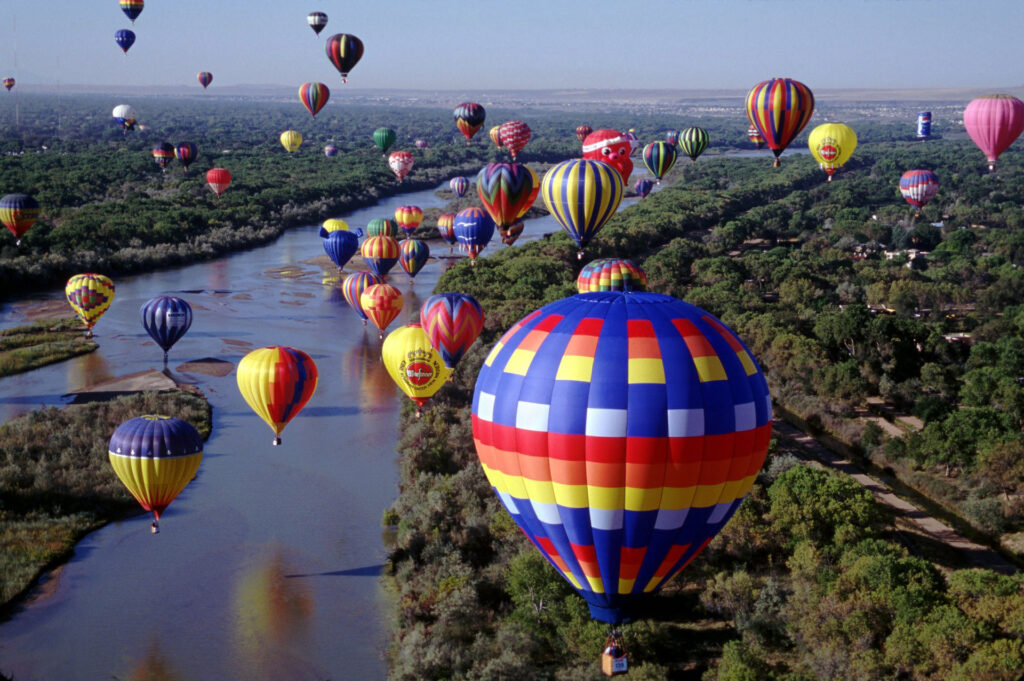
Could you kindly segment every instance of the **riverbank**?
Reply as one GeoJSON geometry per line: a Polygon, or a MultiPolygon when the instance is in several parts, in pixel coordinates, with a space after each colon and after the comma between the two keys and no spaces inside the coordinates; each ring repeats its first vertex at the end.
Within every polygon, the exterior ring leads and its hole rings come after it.
{"type": "Polygon", "coordinates": [[[172,415],[190,422],[206,440],[211,432],[211,406],[198,389],[189,388],[173,392],[144,392],[107,401],[38,410],[0,426],[0,509],[0,615],[8,617],[44,574],[70,559],[79,540],[104,524],[143,512],[118,479],[108,463],[107,446],[111,434],[121,422],[140,414],[153,413],[172,415]]]}
{"type": "Polygon", "coordinates": [[[0,378],[27,371],[94,351],[99,346],[90,338],[85,337],[82,324],[74,318],[61,318],[49,321],[40,321],[0,331],[0,378]]]}

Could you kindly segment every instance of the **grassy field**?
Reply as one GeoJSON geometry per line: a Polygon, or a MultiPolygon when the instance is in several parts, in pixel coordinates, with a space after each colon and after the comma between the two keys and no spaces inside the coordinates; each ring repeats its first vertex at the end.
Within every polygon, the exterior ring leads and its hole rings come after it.
{"type": "Polygon", "coordinates": [[[99,346],[94,341],[84,336],[82,324],[76,318],[64,318],[56,320],[37,322],[0,331],[0,377],[24,372],[49,364],[62,361],[72,357],[94,351],[99,346]]]}

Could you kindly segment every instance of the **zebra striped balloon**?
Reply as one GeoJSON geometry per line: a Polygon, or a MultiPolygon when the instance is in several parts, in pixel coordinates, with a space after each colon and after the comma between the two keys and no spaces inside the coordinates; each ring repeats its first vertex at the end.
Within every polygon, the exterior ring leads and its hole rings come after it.
{"type": "Polygon", "coordinates": [[[580,260],[585,247],[616,211],[621,201],[624,189],[622,177],[616,169],[604,162],[585,159],[575,159],[560,163],[552,168],[544,175],[541,185],[541,192],[546,207],[577,245],[580,260]]]}
{"type": "Polygon", "coordinates": [[[690,127],[682,132],[678,140],[678,145],[683,152],[691,158],[691,162],[695,164],[696,160],[704,151],[708,147],[710,139],[707,131],[702,128],[696,127],[690,127]]]}

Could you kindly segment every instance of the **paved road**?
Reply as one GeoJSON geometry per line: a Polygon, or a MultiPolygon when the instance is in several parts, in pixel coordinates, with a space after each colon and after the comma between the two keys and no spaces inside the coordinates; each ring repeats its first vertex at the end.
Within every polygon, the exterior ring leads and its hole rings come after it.
{"type": "Polygon", "coordinates": [[[848,474],[860,484],[872,492],[877,500],[914,525],[922,533],[962,554],[970,567],[980,567],[1006,574],[1014,573],[1018,568],[996,551],[967,539],[943,522],[933,517],[897,495],[883,483],[866,474],[850,461],[843,458],[825,447],[809,435],[776,417],[773,422],[773,432],[775,436],[794,444],[809,458],[820,462],[828,467],[848,474]]]}

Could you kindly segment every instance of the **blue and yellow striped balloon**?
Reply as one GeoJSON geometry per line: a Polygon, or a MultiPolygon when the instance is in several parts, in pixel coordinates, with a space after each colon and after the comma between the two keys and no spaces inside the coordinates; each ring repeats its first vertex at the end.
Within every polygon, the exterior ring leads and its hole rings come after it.
{"type": "Polygon", "coordinates": [[[656,179],[659,184],[663,176],[669,172],[674,165],[677,157],[676,146],[667,143],[663,141],[656,141],[650,143],[643,148],[643,160],[646,167],[656,179]]]}
{"type": "Polygon", "coordinates": [[[752,486],[768,452],[772,407],[766,380],[748,349],[725,324],[693,305],[666,295],[642,292],[584,293],[549,304],[516,323],[495,345],[478,373],[472,408],[472,428],[476,450],[486,476],[511,517],[562,576],[587,600],[593,618],[614,624],[641,615],[644,598],[661,587],[701,552],[732,516],[752,486]]]}
{"type": "Polygon", "coordinates": [[[584,248],[616,211],[621,201],[624,190],[622,177],[616,169],[604,162],[585,159],[577,159],[562,162],[547,171],[541,183],[541,192],[546,207],[578,246],[578,258],[582,258],[584,248]]]}

